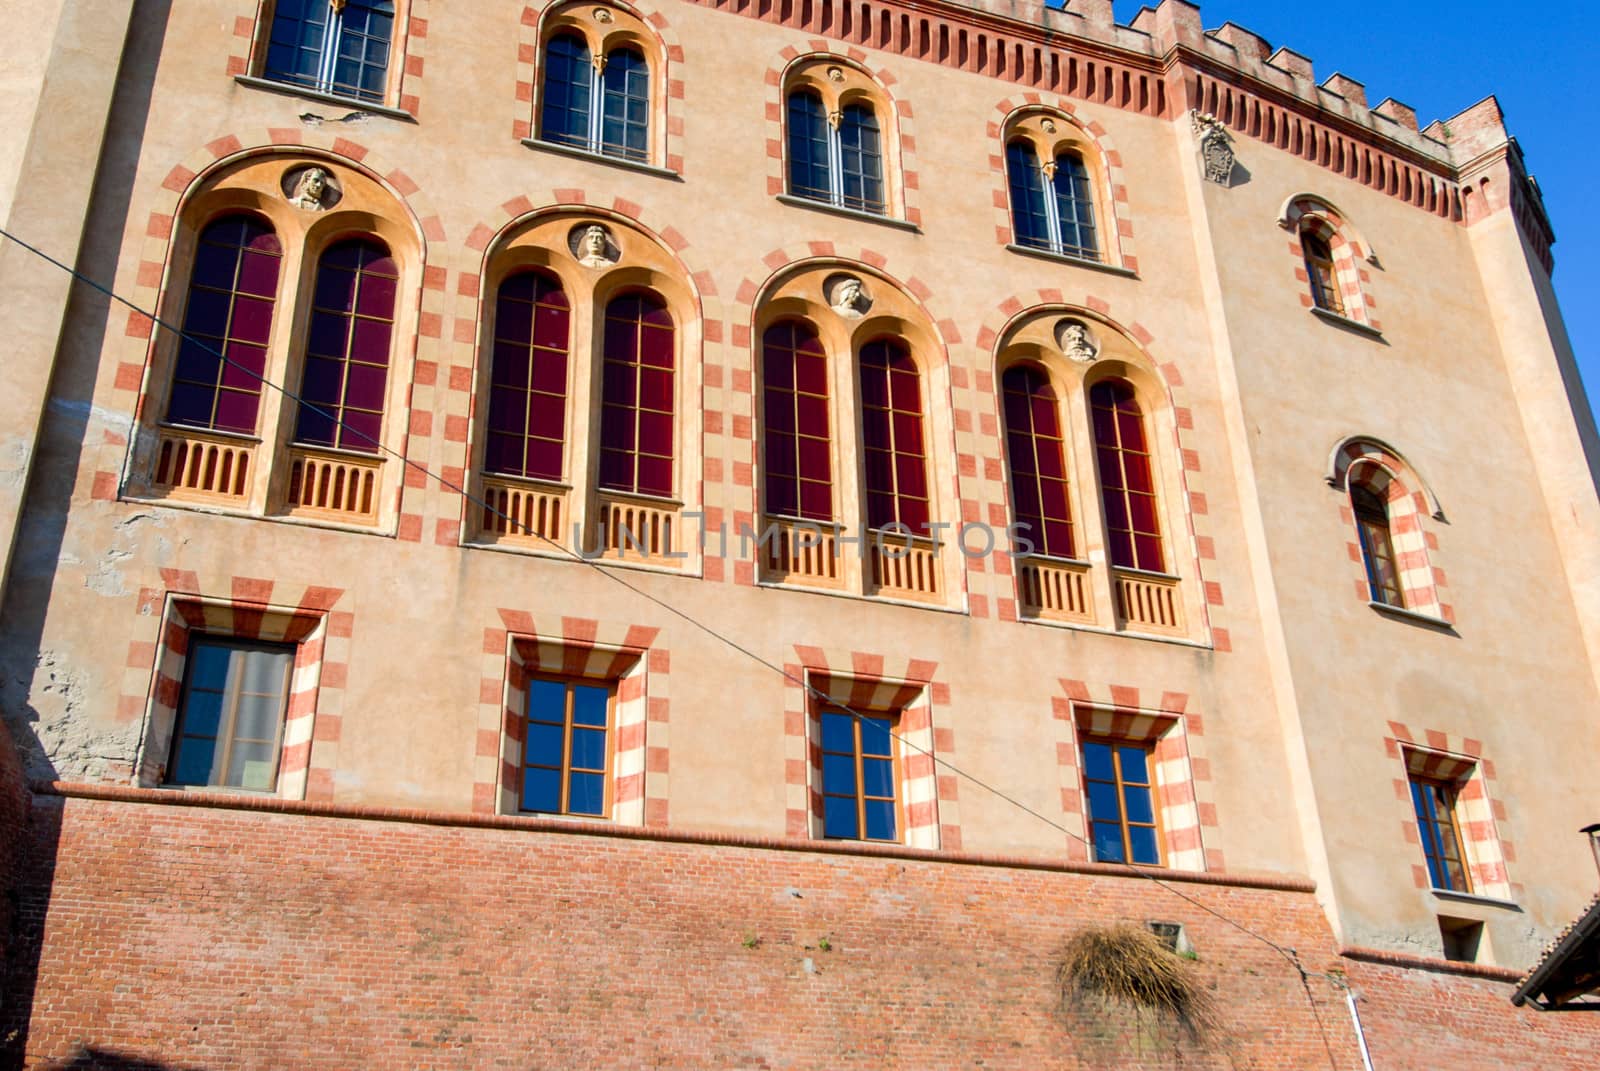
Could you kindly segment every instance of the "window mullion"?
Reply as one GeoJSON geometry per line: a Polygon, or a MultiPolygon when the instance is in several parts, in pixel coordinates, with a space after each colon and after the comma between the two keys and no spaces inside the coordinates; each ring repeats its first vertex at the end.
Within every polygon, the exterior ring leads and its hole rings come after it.
{"type": "Polygon", "coordinates": [[[844,183],[842,134],[838,127],[828,123],[829,168],[829,202],[837,206],[844,206],[844,183]]]}
{"type": "Polygon", "coordinates": [[[573,728],[575,689],[569,681],[564,686],[564,718],[562,752],[560,767],[560,813],[564,815],[570,813],[571,756],[574,730],[573,728]]]}
{"type": "Polygon", "coordinates": [[[339,39],[342,33],[343,17],[342,11],[330,3],[319,63],[317,88],[324,92],[334,92],[334,75],[339,39]]]}
{"type": "Polygon", "coordinates": [[[588,147],[591,151],[600,152],[602,144],[603,116],[605,104],[603,71],[605,60],[604,53],[601,53],[593,67],[591,75],[591,94],[589,114],[588,147]]]}
{"type": "Polygon", "coordinates": [[[247,656],[240,649],[232,649],[229,656],[229,673],[225,686],[225,699],[218,729],[218,742],[221,746],[220,783],[227,784],[227,772],[230,767],[243,680],[245,675],[243,661],[247,656]]]}
{"type": "Polygon", "coordinates": [[[1062,253],[1065,248],[1057,189],[1055,183],[1054,168],[1047,172],[1041,165],[1040,173],[1048,236],[1053,252],[1062,253]]]}
{"type": "Polygon", "coordinates": [[[866,799],[865,795],[864,762],[863,756],[864,744],[861,733],[861,719],[852,712],[851,716],[855,739],[854,758],[856,781],[855,791],[858,814],[858,829],[861,840],[870,840],[866,822],[865,805],[866,799]]]}

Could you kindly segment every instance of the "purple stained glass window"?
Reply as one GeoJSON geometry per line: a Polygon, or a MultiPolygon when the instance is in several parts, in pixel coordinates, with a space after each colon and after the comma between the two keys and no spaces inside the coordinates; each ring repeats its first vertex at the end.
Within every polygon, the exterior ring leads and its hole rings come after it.
{"type": "Polygon", "coordinates": [[[1133,386],[1122,379],[1107,379],[1095,384],[1090,391],[1091,416],[1112,565],[1164,573],[1165,566],[1155,486],[1143,415],[1133,386]]]}
{"type": "Polygon", "coordinates": [[[399,269],[386,247],[374,238],[344,240],[326,250],[318,266],[308,331],[295,436],[296,443],[375,453],[379,451],[399,280],[399,269]]]}
{"type": "Polygon", "coordinates": [[[607,490],[671,497],[675,434],[674,399],[675,326],[664,302],[653,293],[637,292],[616,297],[607,305],[603,332],[600,449],[600,485],[607,490]]]}
{"type": "Polygon", "coordinates": [[[833,521],[831,458],[827,380],[827,358],[813,326],[801,321],[786,321],[769,327],[763,335],[765,510],[771,515],[821,521],[833,521]]]}
{"type": "Polygon", "coordinates": [[[1059,402],[1047,374],[1036,365],[1020,364],[1008,368],[1002,376],[1003,405],[1015,518],[1040,553],[1063,558],[1075,558],[1074,536],[1068,503],[1064,444],[1059,415],[1059,402]]]}
{"type": "Polygon", "coordinates": [[[510,276],[501,284],[497,297],[491,357],[490,405],[484,466],[488,472],[555,481],[562,477],[570,322],[570,304],[558,280],[540,271],[525,271],[510,276]]]}
{"type": "Polygon", "coordinates": [[[927,534],[930,515],[924,444],[920,373],[905,345],[896,339],[881,339],[864,345],[859,353],[868,526],[877,530],[897,521],[919,534],[927,534]]]}
{"type": "Polygon", "coordinates": [[[282,255],[281,245],[269,224],[250,216],[228,216],[212,222],[200,233],[166,417],[173,424],[250,434],[255,432],[282,255]]]}

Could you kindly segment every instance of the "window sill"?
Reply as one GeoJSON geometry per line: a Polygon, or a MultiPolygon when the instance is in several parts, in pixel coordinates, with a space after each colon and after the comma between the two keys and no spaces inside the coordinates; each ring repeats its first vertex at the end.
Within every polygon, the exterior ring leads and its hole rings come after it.
{"type": "Polygon", "coordinates": [[[695,551],[679,551],[670,560],[681,563],[682,567],[661,564],[642,558],[630,549],[625,556],[584,555],[563,542],[537,546],[515,545],[505,543],[487,542],[477,535],[463,538],[456,544],[462,549],[537,558],[545,560],[606,569],[613,567],[698,580],[703,578],[703,567],[693,564],[697,557],[695,551]]]}
{"type": "Polygon", "coordinates": [[[676,181],[682,181],[682,176],[676,171],[620,157],[612,156],[586,149],[526,137],[522,142],[524,146],[535,150],[587,161],[676,181]]]}
{"type": "Polygon", "coordinates": [[[760,588],[823,596],[831,598],[848,599],[860,603],[880,604],[959,616],[970,616],[966,608],[936,603],[923,602],[883,595],[772,580],[757,579],[756,587],[760,588]]]}
{"type": "Polygon", "coordinates": [[[1121,637],[1154,642],[1200,650],[1214,650],[1213,644],[1184,637],[1144,631],[1134,628],[1117,628],[1029,616],[1019,610],[1018,619],[1020,623],[1113,637],[1121,637]]]}
{"type": "Polygon", "coordinates": [[[300,527],[316,528],[366,536],[394,539],[396,535],[392,521],[387,527],[346,523],[273,513],[264,514],[243,508],[177,500],[152,494],[142,489],[123,489],[118,501],[144,506],[188,511],[226,518],[283,524],[300,527]]]}
{"type": "Polygon", "coordinates": [[[828,202],[782,193],[775,196],[777,201],[786,205],[818,211],[856,220],[887,226],[893,228],[918,234],[923,233],[918,225],[902,219],[832,204],[828,202]]]}
{"type": "Polygon", "coordinates": [[[1376,601],[1369,601],[1369,607],[1382,614],[1428,626],[1444,631],[1455,632],[1454,624],[1438,617],[1376,601]]]}
{"type": "Polygon", "coordinates": [[[1367,337],[1379,340],[1385,339],[1382,332],[1367,324],[1338,313],[1313,305],[1309,312],[1323,321],[1367,337]]]}
{"type": "Polygon", "coordinates": [[[296,97],[323,103],[348,107],[364,112],[413,124],[419,122],[413,114],[404,110],[309,88],[249,75],[235,75],[235,81],[239,85],[280,95],[296,97]]]}
{"type": "Polygon", "coordinates": [[[1021,255],[1087,269],[1136,280],[1140,278],[1137,272],[1120,266],[1067,254],[1009,243],[1005,246],[1006,250],[1021,255]]]}
{"type": "Polygon", "coordinates": [[[1523,913],[1523,909],[1516,902],[1477,894],[1459,892],[1437,888],[1432,888],[1431,892],[1435,897],[1448,902],[1523,913]]]}

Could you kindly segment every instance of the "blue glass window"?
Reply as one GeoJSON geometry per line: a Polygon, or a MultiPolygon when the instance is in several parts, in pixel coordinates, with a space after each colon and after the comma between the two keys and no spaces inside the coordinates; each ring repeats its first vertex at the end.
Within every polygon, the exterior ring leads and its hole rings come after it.
{"type": "Polygon", "coordinates": [[[564,34],[551,39],[546,51],[545,73],[541,133],[543,140],[580,147],[588,147],[592,106],[593,68],[590,50],[585,42],[577,36],[564,34]]]}
{"type": "Polygon", "coordinates": [[[552,39],[546,50],[543,100],[540,118],[540,136],[543,140],[637,162],[649,162],[649,68],[643,55],[633,49],[617,49],[607,54],[601,70],[597,72],[589,46],[577,35],[563,34],[552,39]]]}
{"type": "Polygon", "coordinates": [[[1363,561],[1367,576],[1371,601],[1404,608],[1404,599],[1399,580],[1399,571],[1392,543],[1387,505],[1382,498],[1365,485],[1353,484],[1350,491],[1363,561]]]}
{"type": "Polygon", "coordinates": [[[1434,888],[1459,892],[1470,892],[1459,832],[1455,818],[1456,788],[1452,783],[1414,777],[1409,781],[1412,799],[1431,883],[1434,888]]]}
{"type": "Polygon", "coordinates": [[[383,103],[386,93],[395,14],[394,0],[350,0],[339,6],[327,0],[279,0],[274,10],[263,72],[265,78],[373,103],[383,103]]]}
{"type": "Polygon", "coordinates": [[[1007,146],[1007,169],[1015,244],[1090,260],[1100,260],[1090,175],[1081,157],[1071,152],[1060,153],[1049,167],[1042,166],[1035,148],[1025,140],[1017,140],[1007,146]]]}
{"type": "Polygon", "coordinates": [[[898,832],[893,717],[880,714],[855,715],[834,708],[821,713],[822,749],[822,790],[824,806],[824,834],[825,838],[898,842],[898,832]]]}
{"type": "Polygon", "coordinates": [[[1084,775],[1091,839],[1095,861],[1155,865],[1162,863],[1153,796],[1154,784],[1150,752],[1144,745],[1090,737],[1083,742],[1084,775]]]}
{"type": "Polygon", "coordinates": [[[789,191],[792,195],[818,200],[829,200],[831,196],[830,133],[824,105],[820,97],[812,91],[799,91],[790,95],[788,103],[789,191]]]}
{"type": "Polygon", "coordinates": [[[564,814],[604,818],[607,813],[608,738],[611,691],[606,685],[533,678],[527,684],[528,703],[523,746],[519,807],[522,812],[564,814]]]}
{"type": "Polygon", "coordinates": [[[788,95],[789,194],[875,214],[887,212],[881,130],[875,113],[870,104],[858,103],[845,106],[837,117],[837,125],[830,124],[822,99],[814,92],[803,88],[788,95]]]}
{"type": "Polygon", "coordinates": [[[198,635],[191,640],[187,656],[184,685],[167,773],[168,784],[196,786],[220,786],[267,791],[276,789],[283,728],[295,651],[292,646],[248,642],[198,635]]]}

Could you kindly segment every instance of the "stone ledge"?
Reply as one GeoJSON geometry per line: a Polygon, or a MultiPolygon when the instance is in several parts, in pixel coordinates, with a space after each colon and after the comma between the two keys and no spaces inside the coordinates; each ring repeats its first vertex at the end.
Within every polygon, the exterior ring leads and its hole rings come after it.
{"type": "Polygon", "coordinates": [[[1340,949],[1340,955],[1353,960],[1387,966],[1475,977],[1491,981],[1515,984],[1521,981],[1525,972],[1510,968],[1442,959],[1356,946],[1345,946],[1340,949]]]}

